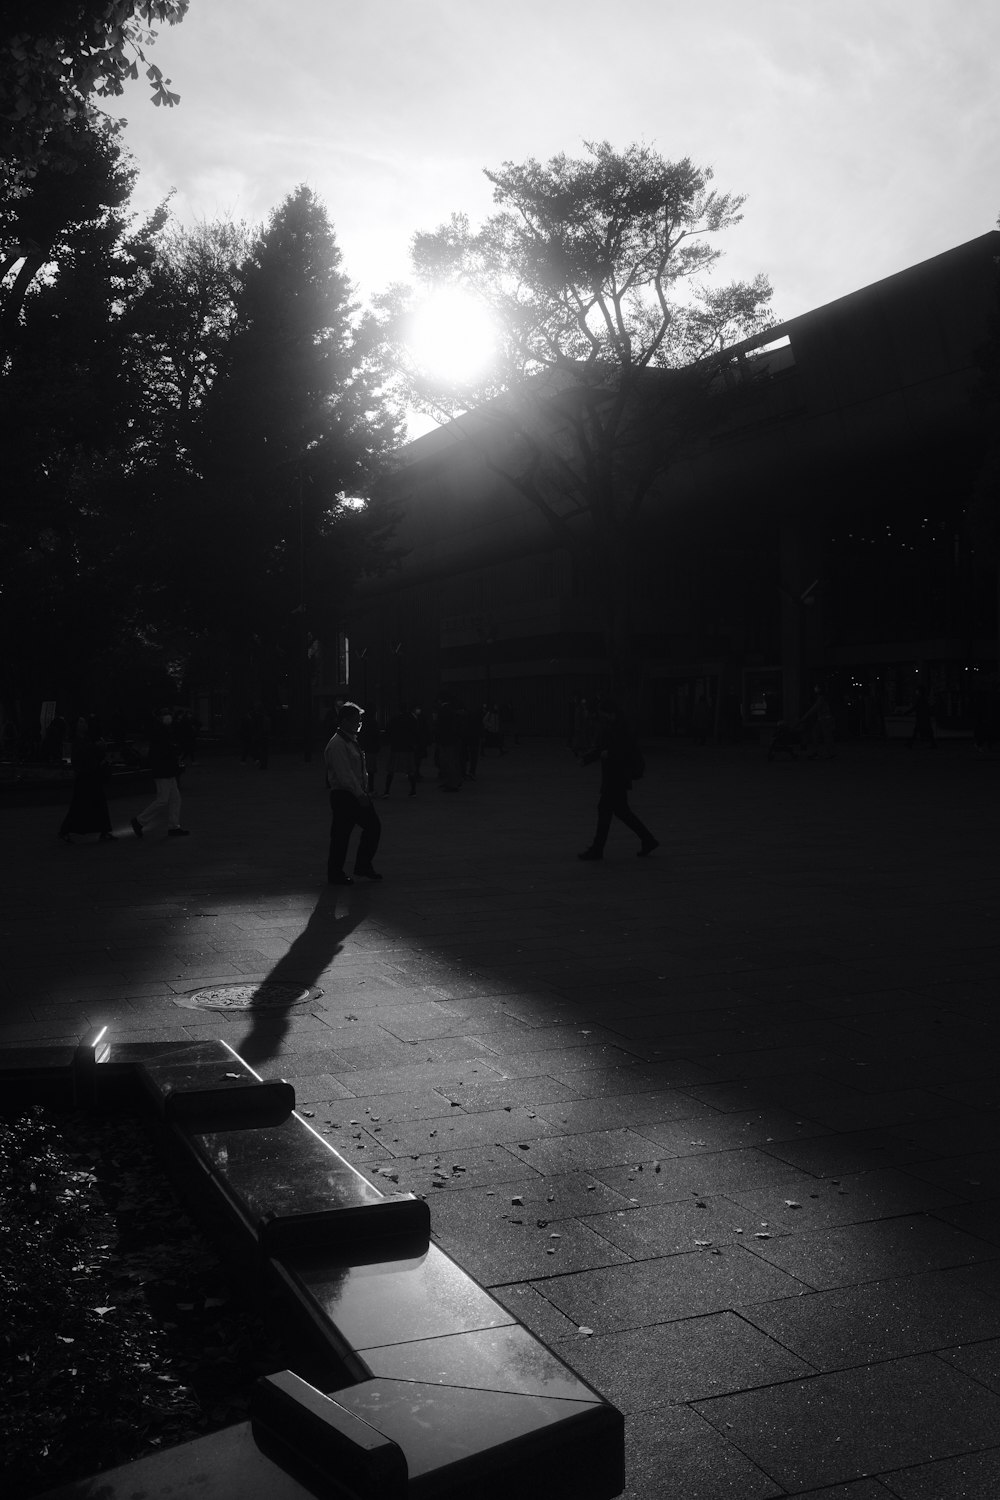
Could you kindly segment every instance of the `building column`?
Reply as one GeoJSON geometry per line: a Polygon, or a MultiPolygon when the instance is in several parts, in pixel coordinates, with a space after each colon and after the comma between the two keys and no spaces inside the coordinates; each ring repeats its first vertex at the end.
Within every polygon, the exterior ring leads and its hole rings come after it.
{"type": "Polygon", "coordinates": [[[782,714],[786,722],[795,723],[804,711],[811,696],[806,677],[819,669],[823,640],[821,627],[823,552],[821,528],[813,517],[791,517],[779,523],[779,585],[781,620],[782,714]],[[808,695],[803,702],[803,687],[808,695]]]}

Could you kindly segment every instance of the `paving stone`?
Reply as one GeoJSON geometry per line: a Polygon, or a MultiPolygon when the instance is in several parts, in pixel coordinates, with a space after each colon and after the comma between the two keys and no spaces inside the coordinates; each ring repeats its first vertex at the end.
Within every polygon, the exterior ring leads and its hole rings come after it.
{"type": "Polygon", "coordinates": [[[807,1230],[895,1217],[928,1210],[934,1210],[934,1217],[950,1222],[956,1195],[912,1176],[907,1172],[888,1168],[833,1178],[803,1179],[799,1193],[786,1195],[779,1189],[749,1190],[734,1189],[732,1195],[756,1221],[768,1221],[775,1233],[799,1233],[807,1230]]]}
{"type": "Polygon", "coordinates": [[[542,1293],[536,1284],[522,1283],[497,1286],[491,1289],[491,1296],[509,1311],[527,1328],[550,1345],[557,1345],[559,1354],[572,1365],[574,1351],[564,1346],[582,1342],[583,1338],[578,1326],[554,1306],[542,1293]]]}
{"type": "Polygon", "coordinates": [[[481,1081],[473,1078],[437,1086],[449,1103],[461,1107],[464,1112],[472,1114],[520,1107],[542,1114],[571,1098],[570,1091],[565,1086],[547,1077],[523,1077],[481,1081]]]}
{"type": "Polygon", "coordinates": [[[919,1464],[993,1447],[1000,1428],[1000,1398],[928,1354],[848,1371],[817,1376],[697,1403],[694,1408],[789,1492],[887,1473],[906,1463],[919,1464]]]}
{"type": "MultiPolygon", "coordinates": [[[[396,1154],[422,1154],[430,1151],[445,1152],[519,1141],[535,1143],[553,1129],[548,1122],[522,1105],[509,1111],[503,1109],[472,1114],[453,1109],[445,1116],[397,1125],[394,1133],[396,1154]]],[[[538,1169],[533,1160],[531,1165],[538,1169]]]]}
{"type": "Polygon", "coordinates": [[[845,1287],[743,1309],[743,1316],[819,1370],[830,1371],[935,1350],[956,1367],[979,1378],[983,1377],[967,1365],[979,1361],[995,1378],[982,1381],[996,1390],[1000,1371],[996,1350],[1000,1349],[1000,1303],[949,1270],[918,1275],[889,1278],[862,1286],[845,1287]],[[992,1343],[974,1343],[966,1350],[946,1347],[996,1335],[992,1343]]]}
{"type": "Polygon", "coordinates": [[[750,1247],[753,1253],[789,1272],[810,1287],[820,1289],[879,1279],[888,1275],[912,1274],[997,1257],[998,1248],[926,1215],[913,1215],[832,1229],[780,1234],[765,1240],[755,1237],[750,1247]]]}
{"type": "Polygon", "coordinates": [[[728,1311],[592,1337],[573,1347],[572,1366],[605,1397],[627,1414],[670,1403],[678,1404],[729,1391],[770,1384],[812,1373],[811,1366],[759,1333],[733,1312],[728,1311]]]}
{"type": "Polygon", "coordinates": [[[637,1262],[632,1265],[560,1276],[544,1283],[545,1296],[575,1321],[604,1333],[755,1304],[766,1299],[793,1296],[806,1289],[793,1278],[775,1270],[739,1247],[726,1248],[717,1254],[698,1252],[637,1262]]]}
{"type": "MultiPolygon", "coordinates": [[[[787,1493],[690,1408],[673,1405],[626,1416],[626,1487],[623,1500],[778,1500],[787,1493]]],[[[870,1500],[866,1495],[857,1500],[870,1500]]]]}
{"type": "MultiPolygon", "coordinates": [[[[191,771],[189,799],[198,836],[181,860],[125,841],[101,864],[56,859],[48,809],[4,810],[5,845],[14,856],[1,876],[3,1022],[77,1040],[68,1014],[112,1021],[119,1035],[250,1038],[260,1072],[294,1078],[310,1122],[383,1191],[406,1173],[431,1202],[434,1231],[489,1254],[489,1218],[476,1203],[519,1195],[538,1236],[566,1224],[575,1244],[637,1261],[564,1272],[532,1262],[498,1300],[568,1359],[608,1338],[640,1349],[651,1326],[754,1324],[756,1347],[788,1342],[783,1357],[818,1363],[878,1357],[870,1373],[925,1361],[960,1385],[936,1387],[942,1423],[965,1433],[959,1390],[995,1397],[995,1308],[1000,1305],[1000,1191],[992,1155],[1000,1146],[997,991],[992,769],[978,761],[901,757],[897,745],[847,746],[827,777],[775,775],[756,745],[695,754],[677,741],[651,752],[641,811],[663,830],[669,858],[635,862],[625,842],[610,847],[605,867],[580,867],[574,859],[594,788],[567,776],[564,748],[524,744],[501,761],[487,756],[478,783],[448,805],[430,785],[385,807],[384,886],[328,894],[322,886],[326,820],[313,766],[278,754],[267,778],[255,779],[255,861],[245,859],[245,782],[227,759],[191,771]],[[756,1249],[930,1213],[938,1252],[978,1239],[994,1258],[908,1275],[889,1228],[866,1229],[856,1270],[879,1280],[813,1292],[744,1245],[739,1229],[780,1234],[756,1249]],[[401,1127],[507,1111],[543,1119],[560,1165],[570,1136],[592,1140],[567,1171],[540,1170],[541,1139],[394,1159],[401,1127]],[[179,1011],[170,997],[207,979],[262,975],[298,961],[324,994],[307,1012],[277,1019],[179,1011]],[[746,1138],[746,1120],[785,1116],[827,1132],[807,1139],[746,1138]],[[647,1157],[602,1165],[605,1141],[620,1130],[648,1140],[647,1157]],[[348,1065],[341,1044],[368,1048],[348,1065]],[[955,841],[954,827],[990,832],[955,841]]],[[[769,1500],[789,1490],[724,1426],[718,1432],[690,1407],[667,1405],[629,1417],[628,1500],[769,1500]]],[[[936,1407],[929,1395],[911,1422],[906,1389],[897,1459],[858,1478],[808,1478],[794,1489],[834,1500],[880,1500],[926,1478],[919,1500],[950,1500],[974,1479],[955,1449],[925,1450],[936,1407]]],[[[866,1394],[845,1405],[813,1457],[900,1427],[893,1410],[866,1394]]],[[[665,1361],[649,1378],[737,1379],[722,1338],[705,1340],[703,1364],[665,1361]]],[[[795,1458],[802,1434],[794,1420],[774,1440],[795,1458]]],[[[803,1381],[775,1376],[775,1396],[803,1381]]],[[[860,1372],[824,1369],[822,1381],[860,1372]]],[[[987,1466],[986,1494],[1000,1494],[987,1466]]]]}
{"type": "Polygon", "coordinates": [[[533,1168],[546,1174],[569,1171],[631,1161],[648,1155],[651,1148],[649,1142],[633,1131],[621,1129],[567,1135],[555,1135],[529,1143],[528,1158],[533,1168]]]}
{"type": "Polygon", "coordinates": [[[702,1199],[688,1199],[650,1207],[632,1206],[609,1213],[597,1213],[585,1220],[592,1228],[636,1259],[647,1259],[652,1255],[670,1255],[727,1244],[738,1244],[751,1237],[755,1225],[741,1206],[723,1197],[707,1197],[702,1199]]]}
{"type": "MultiPolygon", "coordinates": [[[[1000,1394],[1000,1337],[948,1348],[938,1348],[939,1356],[952,1366],[982,1383],[990,1389],[1000,1394]]],[[[972,1332],[980,1337],[989,1332],[994,1317],[988,1314],[972,1332]]],[[[961,1331],[955,1326],[951,1331],[953,1337],[962,1337],[961,1331]]]]}
{"type": "Polygon", "coordinates": [[[890,1494],[901,1500],[995,1500],[1000,1493],[1000,1448],[993,1448],[986,1452],[969,1454],[885,1475],[884,1480],[890,1494]]]}
{"type": "Polygon", "coordinates": [[[908,1168],[913,1174],[928,1181],[940,1184],[964,1196],[973,1197],[996,1197],[1000,1192],[1000,1150],[977,1152],[930,1161],[911,1162],[908,1168]]]}
{"type": "Polygon", "coordinates": [[[697,1117],[697,1130],[684,1120],[664,1123],[645,1122],[642,1133],[663,1153],[670,1156],[687,1156],[754,1146],[767,1146],[773,1143],[830,1134],[828,1127],[784,1111],[770,1110],[755,1110],[737,1114],[705,1111],[697,1117]]]}
{"type": "MultiPolygon", "coordinates": [[[[493,1287],[629,1262],[629,1257],[580,1221],[570,1218],[560,1219],[557,1224],[511,1208],[506,1215],[484,1214],[463,1225],[436,1211],[434,1215],[434,1240],[484,1286],[493,1287]]],[[[469,1195],[465,1192],[450,1196],[460,1199],[469,1195]]],[[[438,1194],[435,1205],[446,1195],[438,1194]]]]}
{"type": "Polygon", "coordinates": [[[965,1204],[954,1208],[935,1207],[935,1216],[982,1239],[988,1240],[992,1243],[1000,1245],[1000,1200],[992,1199],[982,1203],[965,1204]]]}
{"type": "MultiPolygon", "coordinates": [[[[524,1184],[538,1184],[539,1176],[523,1159],[517,1159],[502,1148],[481,1148],[473,1150],[453,1151],[423,1154],[415,1158],[409,1155],[392,1156],[393,1169],[399,1173],[399,1189],[436,1197],[444,1188],[461,1189],[506,1185],[515,1194],[524,1184]]],[[[390,1136],[386,1153],[396,1150],[390,1136]]]]}

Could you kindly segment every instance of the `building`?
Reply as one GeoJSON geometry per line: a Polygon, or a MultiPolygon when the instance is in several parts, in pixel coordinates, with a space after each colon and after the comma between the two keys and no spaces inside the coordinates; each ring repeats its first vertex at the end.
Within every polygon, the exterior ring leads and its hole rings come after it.
{"type": "MultiPolygon", "coordinates": [[[[641,715],[647,732],[684,733],[699,695],[712,703],[719,734],[799,716],[814,682],[821,681],[834,702],[843,733],[879,733],[922,683],[932,692],[940,724],[962,729],[971,722],[976,694],[997,671],[997,562],[984,527],[970,525],[970,504],[998,418],[984,389],[980,351],[996,330],[1000,233],[993,232],[767,331],[730,351],[719,391],[737,389],[738,399],[719,401],[719,417],[650,494],[630,580],[641,715]]],[[[458,426],[430,433],[407,446],[385,490],[402,514],[396,541],[406,553],[391,573],[366,585],[347,630],[349,690],[385,716],[405,701],[431,702],[441,690],[478,703],[504,702],[524,732],[562,734],[574,699],[601,691],[607,680],[598,605],[600,578],[587,577],[532,503],[495,472],[458,426]]]]}

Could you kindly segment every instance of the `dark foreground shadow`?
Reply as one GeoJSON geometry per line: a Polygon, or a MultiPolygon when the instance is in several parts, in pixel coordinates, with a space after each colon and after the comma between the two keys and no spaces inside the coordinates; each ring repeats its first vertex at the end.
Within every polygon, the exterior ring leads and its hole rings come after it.
{"type": "MultiPolygon", "coordinates": [[[[351,909],[337,916],[337,891],[331,889],[322,891],[305,927],[284,955],[267,974],[264,984],[287,983],[310,989],[343,949],[345,938],[368,917],[368,905],[363,887],[352,893],[351,909]]],[[[267,1062],[279,1051],[290,1025],[291,1007],[285,1009],[270,1003],[253,1007],[251,1029],[236,1048],[240,1054],[251,1065],[267,1062]]]]}

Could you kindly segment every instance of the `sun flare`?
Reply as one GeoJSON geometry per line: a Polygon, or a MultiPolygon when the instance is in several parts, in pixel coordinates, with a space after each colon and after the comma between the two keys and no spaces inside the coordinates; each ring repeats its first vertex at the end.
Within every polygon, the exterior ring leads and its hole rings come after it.
{"type": "Polygon", "coordinates": [[[473,380],[486,373],[496,351],[496,328],[488,312],[470,294],[456,289],[437,291],[420,307],[413,320],[411,341],[413,353],[420,367],[435,378],[460,383],[473,380]]]}

